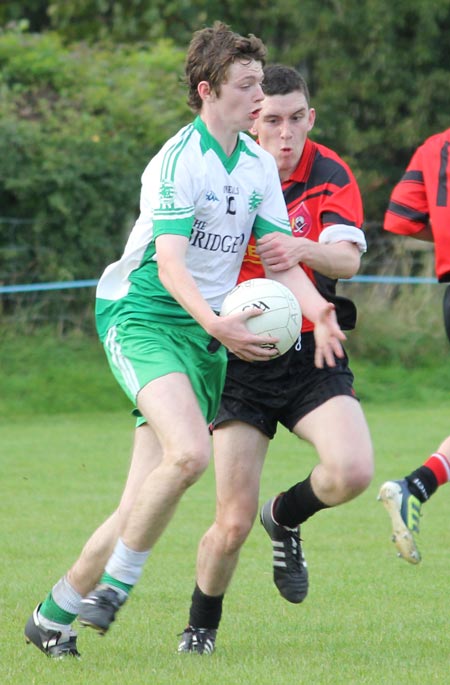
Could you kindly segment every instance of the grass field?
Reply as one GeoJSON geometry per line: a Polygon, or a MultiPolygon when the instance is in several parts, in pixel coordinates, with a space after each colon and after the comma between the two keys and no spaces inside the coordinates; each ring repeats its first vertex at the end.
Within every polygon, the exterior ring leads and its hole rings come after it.
{"type": "MultiPolygon", "coordinates": [[[[376,449],[376,477],[364,495],[342,507],[320,513],[304,525],[305,550],[310,570],[310,595],[302,606],[288,605],[278,594],[271,580],[271,544],[258,523],[241,554],[241,562],[226,600],[216,653],[211,657],[176,654],[177,635],[185,625],[193,586],[196,543],[213,516],[214,490],[212,469],[186,494],[171,525],[155,549],[142,579],[108,635],[104,639],[86,630],[78,637],[82,660],[51,661],[23,640],[23,626],[31,611],[73,561],[89,533],[116,504],[127,467],[132,428],[126,411],[43,413],[35,411],[14,412],[0,420],[1,462],[0,538],[2,542],[0,612],[0,683],[19,685],[113,685],[154,683],[158,685],[228,685],[423,684],[448,682],[448,625],[450,606],[448,583],[450,498],[445,487],[425,506],[420,543],[423,560],[416,568],[396,558],[386,514],[376,499],[377,488],[385,478],[402,476],[425,457],[448,432],[448,405],[433,400],[430,392],[427,403],[413,402],[411,406],[392,401],[368,402],[365,407],[376,449]]],[[[307,474],[315,459],[311,449],[282,430],[273,442],[263,476],[261,501],[307,474]]]]}

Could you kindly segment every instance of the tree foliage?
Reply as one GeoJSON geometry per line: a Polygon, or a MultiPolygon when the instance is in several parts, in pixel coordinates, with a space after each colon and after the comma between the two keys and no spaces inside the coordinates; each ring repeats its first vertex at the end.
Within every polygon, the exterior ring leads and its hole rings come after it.
{"type": "Polygon", "coordinates": [[[361,185],[367,225],[381,222],[391,189],[400,176],[415,147],[427,136],[449,126],[450,98],[450,0],[322,0],[247,1],[239,0],[112,0],[13,1],[0,5],[0,89],[0,199],[3,213],[36,218],[36,227],[45,225],[62,234],[61,243],[81,242],[103,245],[95,257],[86,254],[66,273],[95,273],[108,256],[113,240],[123,243],[120,233],[135,208],[139,176],[146,161],[159,145],[186,120],[185,93],[179,82],[185,49],[193,31],[220,18],[242,34],[252,32],[262,37],[269,48],[269,61],[281,61],[298,67],[308,80],[317,116],[313,137],[335,149],[349,162],[361,185]],[[103,237],[95,241],[91,234],[98,229],[103,237]]]}
{"type": "MultiPolygon", "coordinates": [[[[450,90],[447,86],[450,75],[450,4],[449,0],[399,0],[395,3],[384,0],[366,0],[362,2],[343,0],[325,3],[313,31],[305,34],[305,42],[297,60],[304,63],[318,113],[316,136],[345,156],[358,176],[364,195],[366,215],[370,221],[382,217],[393,184],[398,180],[414,148],[427,136],[449,127],[450,90]]],[[[312,14],[305,17],[306,25],[311,26],[315,19],[312,14]]],[[[302,3],[302,7],[312,9],[311,3],[302,3]]]]}
{"type": "Polygon", "coordinates": [[[166,139],[169,131],[173,132],[190,117],[181,83],[183,53],[166,42],[156,43],[153,49],[130,49],[126,47],[94,48],[79,43],[66,48],[55,33],[35,34],[6,33],[0,39],[0,196],[1,216],[22,219],[13,236],[5,230],[0,241],[0,274],[10,280],[92,278],[110,261],[116,257],[138,209],[140,175],[148,161],[166,139]],[[8,259],[12,242],[21,257],[18,261],[8,259]]]}

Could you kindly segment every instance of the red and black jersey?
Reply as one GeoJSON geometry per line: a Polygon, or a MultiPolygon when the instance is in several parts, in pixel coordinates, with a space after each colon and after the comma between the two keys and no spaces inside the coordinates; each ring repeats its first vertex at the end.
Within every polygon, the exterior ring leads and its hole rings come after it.
{"type": "MultiPolygon", "coordinates": [[[[298,165],[291,177],[282,184],[283,191],[289,215],[293,236],[307,238],[316,242],[335,242],[346,240],[357,243],[365,250],[365,239],[362,231],[363,211],[361,196],[357,183],[348,165],[331,149],[307,139],[298,165]]],[[[346,329],[353,328],[356,320],[356,309],[351,301],[336,296],[336,281],[326,277],[301,264],[304,270],[325,298],[335,303],[339,323],[346,329]]],[[[260,259],[256,252],[255,240],[251,240],[247,248],[238,281],[239,282],[253,278],[264,277],[264,270],[260,259]]],[[[305,318],[302,327],[303,332],[314,330],[313,324],[305,318]]]]}
{"type": "Polygon", "coordinates": [[[384,229],[399,234],[414,236],[430,223],[435,247],[435,271],[440,282],[450,282],[450,166],[449,162],[450,140],[450,129],[427,138],[416,150],[403,176],[392,192],[384,221],[384,229]]]}

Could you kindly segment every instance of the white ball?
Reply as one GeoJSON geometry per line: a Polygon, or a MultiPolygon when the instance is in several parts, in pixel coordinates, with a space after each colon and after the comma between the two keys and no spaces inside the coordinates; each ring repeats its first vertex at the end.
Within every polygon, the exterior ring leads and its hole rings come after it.
{"type": "Polygon", "coordinates": [[[281,355],[288,351],[299,338],[302,324],[302,313],[297,299],[287,287],[277,281],[265,278],[257,278],[245,281],[236,286],[226,297],[221,308],[220,315],[224,316],[254,307],[264,311],[261,315],[249,318],[246,322],[247,328],[254,334],[269,336],[280,339],[274,346],[281,355]]]}

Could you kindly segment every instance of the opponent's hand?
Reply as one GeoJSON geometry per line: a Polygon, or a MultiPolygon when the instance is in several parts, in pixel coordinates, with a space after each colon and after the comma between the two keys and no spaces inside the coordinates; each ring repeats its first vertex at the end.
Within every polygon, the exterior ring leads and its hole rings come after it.
{"type": "Polygon", "coordinates": [[[269,267],[272,271],[283,271],[296,265],[302,260],[299,251],[302,239],[286,234],[275,232],[266,235],[257,240],[257,244],[256,251],[265,265],[269,267]]]}
{"type": "Polygon", "coordinates": [[[249,318],[262,315],[263,313],[260,309],[253,307],[244,311],[217,318],[214,324],[214,330],[211,334],[216,338],[234,354],[241,359],[245,361],[267,361],[276,356],[278,356],[278,352],[275,346],[280,339],[265,335],[255,335],[248,330],[245,323],[249,318]]]}
{"type": "Polygon", "coordinates": [[[335,309],[333,303],[327,303],[316,322],[314,327],[315,347],[315,365],[319,368],[323,368],[325,363],[331,367],[336,365],[335,356],[340,357],[344,357],[344,351],[341,344],[346,338],[337,321],[335,309]]]}

